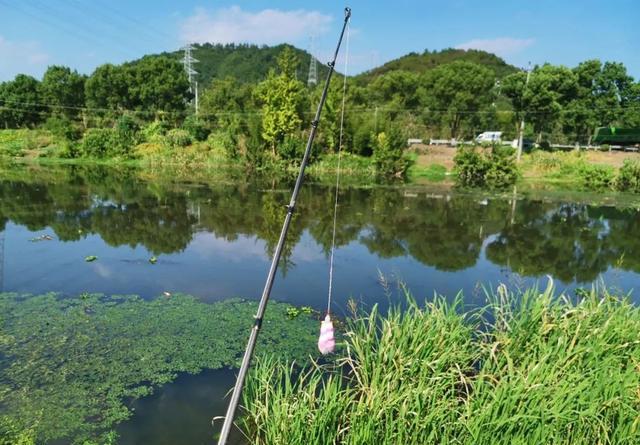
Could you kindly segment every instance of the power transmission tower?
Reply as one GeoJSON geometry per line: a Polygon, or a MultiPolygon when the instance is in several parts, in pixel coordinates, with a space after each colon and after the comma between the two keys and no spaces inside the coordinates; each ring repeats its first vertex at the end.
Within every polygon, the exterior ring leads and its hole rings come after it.
{"type": "Polygon", "coordinates": [[[308,86],[311,87],[317,85],[317,60],[314,55],[314,41],[313,36],[310,39],[310,61],[308,77],[308,86]]]}
{"type": "Polygon", "coordinates": [[[182,60],[185,72],[187,74],[190,87],[190,92],[196,95],[195,100],[196,114],[198,114],[197,82],[195,79],[198,73],[193,67],[193,65],[200,62],[192,56],[193,47],[191,44],[187,44],[182,48],[184,52],[183,58],[182,60]]]}

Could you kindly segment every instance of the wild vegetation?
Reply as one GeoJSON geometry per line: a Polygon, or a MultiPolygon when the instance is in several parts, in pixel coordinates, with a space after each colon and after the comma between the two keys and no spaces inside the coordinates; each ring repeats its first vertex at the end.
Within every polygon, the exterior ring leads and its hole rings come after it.
{"type": "Polygon", "coordinates": [[[368,314],[358,314],[351,320],[342,346],[329,364],[307,366],[300,372],[288,362],[270,358],[263,359],[252,371],[244,401],[246,411],[243,427],[251,442],[257,444],[305,443],[310,444],[487,444],[632,444],[640,441],[640,402],[638,398],[640,353],[637,331],[640,327],[640,310],[624,299],[596,290],[580,292],[576,297],[556,296],[550,285],[543,293],[532,288],[514,297],[501,285],[485,310],[464,312],[459,299],[449,303],[445,298],[436,298],[421,308],[410,296],[405,309],[395,308],[383,316],[375,308],[368,314]]]}
{"type": "Polygon", "coordinates": [[[495,188],[500,188],[515,184],[518,177],[519,172],[515,159],[515,151],[509,147],[496,146],[489,151],[481,149],[472,148],[464,148],[460,149],[454,158],[455,167],[458,181],[461,185],[473,187],[487,186],[495,188]]]}
{"type": "MultiPolygon", "coordinates": [[[[190,296],[176,294],[147,301],[135,296],[106,296],[85,294],[66,298],[56,294],[35,295],[0,294],[0,404],[3,413],[0,417],[0,443],[22,444],[46,443],[65,438],[74,443],[115,443],[114,425],[130,417],[127,401],[148,395],[158,386],[171,381],[180,373],[196,373],[202,370],[238,365],[257,303],[233,299],[207,305],[190,296]]],[[[306,310],[294,317],[290,316],[290,306],[276,302],[270,305],[259,348],[263,351],[274,351],[297,360],[305,359],[315,343],[316,323],[306,310]]]]}
{"type": "MultiPolygon", "coordinates": [[[[0,153],[11,156],[38,156],[47,158],[142,159],[155,163],[205,163],[246,168],[280,170],[295,163],[301,153],[321,87],[303,84],[310,55],[287,45],[272,48],[247,45],[201,45],[194,50],[201,61],[199,112],[195,117],[193,91],[175,53],[147,57],[121,65],[101,65],[88,77],[62,66],[51,66],[40,81],[23,74],[0,85],[0,126],[10,129],[38,128],[34,135],[25,139],[9,134],[7,143],[0,142],[0,153]]],[[[571,68],[550,65],[536,66],[527,85],[526,75],[490,53],[452,49],[405,56],[372,71],[347,79],[346,118],[342,149],[352,156],[361,156],[364,164],[380,178],[406,177],[412,161],[404,154],[407,138],[470,138],[487,129],[503,131],[505,141],[516,137],[521,117],[528,123],[525,136],[534,138],[546,148],[547,142],[588,143],[596,126],[640,127],[640,84],[628,74],[623,64],[590,60],[571,68]]],[[[313,162],[335,154],[338,148],[342,87],[339,74],[331,87],[321,123],[313,162]]]]}

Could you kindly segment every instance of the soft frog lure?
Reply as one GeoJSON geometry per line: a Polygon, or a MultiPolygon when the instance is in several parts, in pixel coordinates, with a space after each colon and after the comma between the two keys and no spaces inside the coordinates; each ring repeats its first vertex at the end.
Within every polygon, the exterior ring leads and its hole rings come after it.
{"type": "Polygon", "coordinates": [[[325,355],[333,352],[335,348],[334,327],[329,314],[327,314],[325,318],[321,324],[320,335],[318,341],[318,347],[321,353],[325,355]]]}

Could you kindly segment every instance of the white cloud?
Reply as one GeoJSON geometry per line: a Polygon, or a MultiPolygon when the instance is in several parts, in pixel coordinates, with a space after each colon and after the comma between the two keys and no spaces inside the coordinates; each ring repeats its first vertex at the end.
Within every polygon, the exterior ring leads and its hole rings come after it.
{"type": "Polygon", "coordinates": [[[203,9],[197,9],[195,14],[183,21],[181,25],[181,37],[184,42],[203,43],[207,42],[216,43],[241,43],[276,44],[305,38],[312,34],[319,35],[327,31],[332,18],[317,11],[297,10],[286,11],[274,9],[266,9],[255,12],[244,11],[238,5],[227,8],[219,9],[211,13],[203,9]]]}
{"type": "Polygon", "coordinates": [[[38,43],[33,41],[17,42],[8,40],[0,35],[0,81],[12,79],[17,73],[26,73],[38,76],[43,72],[51,57],[41,49],[38,43]]]}
{"type": "Polygon", "coordinates": [[[535,43],[535,39],[522,39],[507,37],[500,37],[502,38],[488,39],[474,39],[456,46],[459,49],[473,49],[482,50],[496,54],[500,56],[505,56],[517,53],[531,46],[535,43]]]}

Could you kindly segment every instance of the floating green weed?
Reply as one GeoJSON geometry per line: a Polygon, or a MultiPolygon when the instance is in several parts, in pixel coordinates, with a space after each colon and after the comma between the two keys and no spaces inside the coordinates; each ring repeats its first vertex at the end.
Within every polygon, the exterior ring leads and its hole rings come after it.
{"type": "MultiPolygon", "coordinates": [[[[7,419],[5,423],[17,431],[32,431],[39,443],[67,437],[77,443],[103,435],[105,441],[112,426],[132,415],[124,401],[150,394],[156,386],[172,381],[179,372],[196,373],[206,368],[212,369],[238,365],[257,306],[255,302],[231,300],[206,305],[193,297],[177,294],[148,301],[135,296],[104,297],[99,295],[85,294],[77,298],[62,298],[58,295],[22,296],[11,294],[0,294],[0,406],[7,419]]],[[[257,351],[271,351],[291,359],[304,360],[315,347],[317,324],[310,316],[300,316],[291,322],[285,313],[289,306],[275,302],[270,305],[257,351]]]]}

